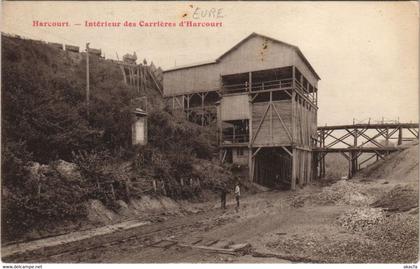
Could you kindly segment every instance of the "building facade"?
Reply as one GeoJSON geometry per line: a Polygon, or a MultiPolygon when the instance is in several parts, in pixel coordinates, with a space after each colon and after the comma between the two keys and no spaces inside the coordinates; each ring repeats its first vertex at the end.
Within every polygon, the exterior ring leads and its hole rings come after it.
{"type": "Polygon", "coordinates": [[[164,71],[163,93],[173,109],[183,111],[189,120],[204,125],[216,122],[219,134],[220,159],[224,162],[231,162],[248,166],[250,180],[269,187],[284,187],[295,189],[297,184],[302,186],[309,182],[314,174],[315,162],[312,158],[312,149],[317,140],[317,112],[318,82],[320,78],[298,47],[286,43],[263,35],[252,33],[214,61],[164,71]]]}

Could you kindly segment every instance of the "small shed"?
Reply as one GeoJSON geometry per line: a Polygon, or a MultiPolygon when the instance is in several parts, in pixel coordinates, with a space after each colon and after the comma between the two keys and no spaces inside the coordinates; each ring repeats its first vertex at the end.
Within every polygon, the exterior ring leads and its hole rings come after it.
{"type": "Polygon", "coordinates": [[[133,111],[134,121],[133,119],[132,130],[132,145],[146,145],[147,143],[147,111],[146,113],[143,109],[137,108],[133,111]]]}

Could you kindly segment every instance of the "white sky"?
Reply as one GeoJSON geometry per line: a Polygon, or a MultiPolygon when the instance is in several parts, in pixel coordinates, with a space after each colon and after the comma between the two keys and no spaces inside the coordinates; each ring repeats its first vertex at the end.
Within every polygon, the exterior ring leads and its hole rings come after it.
{"type": "Polygon", "coordinates": [[[351,123],[353,118],[361,120],[371,117],[373,120],[398,118],[402,121],[418,122],[418,99],[419,56],[418,51],[419,17],[418,2],[197,2],[2,2],[2,32],[17,34],[34,39],[78,45],[82,48],[86,42],[90,42],[92,47],[101,48],[107,58],[116,58],[116,53],[121,57],[124,53],[136,51],[139,58],[150,60],[163,69],[186,64],[214,59],[251,33],[256,32],[299,46],[322,79],[319,84],[319,104],[318,125],[351,123]],[[74,26],[66,28],[32,28],[32,20],[47,21],[67,21],[84,25],[84,20],[119,21],[180,21],[182,14],[187,13],[191,16],[192,10],[190,6],[203,8],[221,8],[223,27],[219,28],[86,28],[82,26],[74,26]]]}

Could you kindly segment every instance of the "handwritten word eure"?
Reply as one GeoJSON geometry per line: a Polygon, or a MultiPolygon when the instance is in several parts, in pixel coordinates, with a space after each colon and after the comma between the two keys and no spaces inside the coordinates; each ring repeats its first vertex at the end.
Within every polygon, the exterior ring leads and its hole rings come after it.
{"type": "Polygon", "coordinates": [[[196,7],[194,11],[192,16],[194,20],[195,19],[216,18],[222,18],[224,17],[222,13],[223,9],[221,8],[215,9],[217,8],[203,9],[199,7],[196,7]]]}

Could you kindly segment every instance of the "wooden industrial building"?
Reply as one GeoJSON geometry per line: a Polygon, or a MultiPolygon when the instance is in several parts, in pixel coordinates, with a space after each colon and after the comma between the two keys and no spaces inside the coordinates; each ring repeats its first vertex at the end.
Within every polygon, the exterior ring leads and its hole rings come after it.
{"type": "Polygon", "coordinates": [[[179,67],[164,71],[163,92],[173,109],[183,111],[189,120],[204,125],[216,122],[219,132],[220,157],[221,161],[248,165],[250,180],[269,187],[287,187],[293,189],[298,185],[303,186],[315,175],[316,162],[312,159],[312,150],[317,140],[317,85],[320,78],[298,47],[286,43],[263,35],[252,33],[214,61],[189,66],[179,67]]]}

